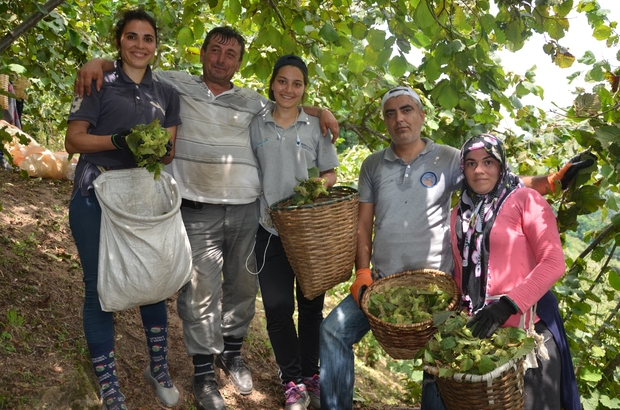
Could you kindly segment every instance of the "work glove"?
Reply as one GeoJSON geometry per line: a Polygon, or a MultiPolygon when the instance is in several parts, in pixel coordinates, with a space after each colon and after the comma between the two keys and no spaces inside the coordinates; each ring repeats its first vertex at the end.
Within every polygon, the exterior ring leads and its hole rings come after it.
{"type": "Polygon", "coordinates": [[[165,146],[166,151],[165,155],[160,159],[164,160],[162,159],[171,155],[172,145],[173,147],[172,141],[169,139],[165,146]]]}
{"type": "Polygon", "coordinates": [[[489,338],[494,334],[496,330],[506,322],[511,315],[518,313],[518,309],[515,303],[506,296],[502,296],[499,301],[486,306],[472,317],[467,323],[467,327],[471,328],[475,325],[474,329],[472,331],[473,336],[481,338],[489,338]]]}
{"type": "Polygon", "coordinates": [[[111,140],[114,145],[117,149],[125,150],[131,152],[127,142],[127,136],[131,134],[132,130],[130,128],[129,130],[125,130],[119,133],[112,134],[111,136],[111,140]]]}
{"type": "Polygon", "coordinates": [[[595,164],[595,163],[598,158],[593,154],[588,151],[580,153],[572,158],[557,172],[549,174],[547,178],[551,191],[554,192],[556,188],[555,181],[560,181],[562,190],[567,188],[580,171],[588,168],[595,164]]]}
{"type": "Polygon", "coordinates": [[[361,268],[355,271],[356,277],[353,283],[350,288],[351,293],[354,299],[359,307],[363,294],[373,281],[371,274],[371,270],[368,268],[361,268]]]}

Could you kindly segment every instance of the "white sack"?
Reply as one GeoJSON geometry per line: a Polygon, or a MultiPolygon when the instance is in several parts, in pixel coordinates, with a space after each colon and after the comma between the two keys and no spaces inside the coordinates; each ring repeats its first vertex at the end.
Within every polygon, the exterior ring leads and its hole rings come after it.
{"type": "Polygon", "coordinates": [[[180,207],[182,198],[177,184],[170,174],[161,171],[159,180],[154,180],[153,174],[142,168],[105,171],[94,181],[94,188],[102,210],[98,273],[98,293],[103,311],[117,311],[158,302],[171,296],[190,280],[191,273],[191,248],[181,216],[180,207]]]}

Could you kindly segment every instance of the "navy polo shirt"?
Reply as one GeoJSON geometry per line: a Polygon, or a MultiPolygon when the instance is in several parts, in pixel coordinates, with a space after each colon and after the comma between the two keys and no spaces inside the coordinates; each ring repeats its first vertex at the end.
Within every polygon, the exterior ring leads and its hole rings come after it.
{"type": "MultiPolygon", "coordinates": [[[[74,98],[68,120],[80,120],[90,122],[88,133],[95,135],[109,135],[130,129],[139,124],[149,124],[157,118],[164,129],[181,124],[179,95],[170,85],[154,80],[149,66],[141,82],[137,84],[125,74],[118,61],[114,71],[105,73],[103,85],[100,91],[96,90],[94,81],[91,87],[91,95],[87,96],[74,98]]],[[[119,169],[135,167],[136,163],[131,154],[123,150],[116,149],[95,153],[81,154],[76,170],[75,181],[82,189],[82,195],[88,195],[86,191],[92,187],[92,182],[99,174],[96,165],[111,169],[119,169]]]]}

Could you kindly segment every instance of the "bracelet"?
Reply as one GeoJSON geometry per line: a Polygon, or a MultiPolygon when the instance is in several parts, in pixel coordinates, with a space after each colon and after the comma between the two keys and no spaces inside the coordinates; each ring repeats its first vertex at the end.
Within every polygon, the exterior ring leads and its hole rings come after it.
{"type": "Polygon", "coordinates": [[[318,118],[320,119],[321,116],[324,111],[325,111],[327,110],[323,108],[319,108],[318,111],[317,119],[318,118]]]}

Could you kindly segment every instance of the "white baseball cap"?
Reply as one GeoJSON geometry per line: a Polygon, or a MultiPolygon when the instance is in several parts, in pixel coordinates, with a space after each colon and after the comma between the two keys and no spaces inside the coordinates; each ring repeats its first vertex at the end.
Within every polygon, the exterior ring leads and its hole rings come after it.
{"type": "Polygon", "coordinates": [[[392,89],[385,93],[382,100],[382,113],[384,110],[384,106],[387,100],[391,98],[403,95],[408,95],[419,102],[420,105],[422,105],[421,99],[415,91],[409,87],[405,86],[399,86],[392,89]]]}

